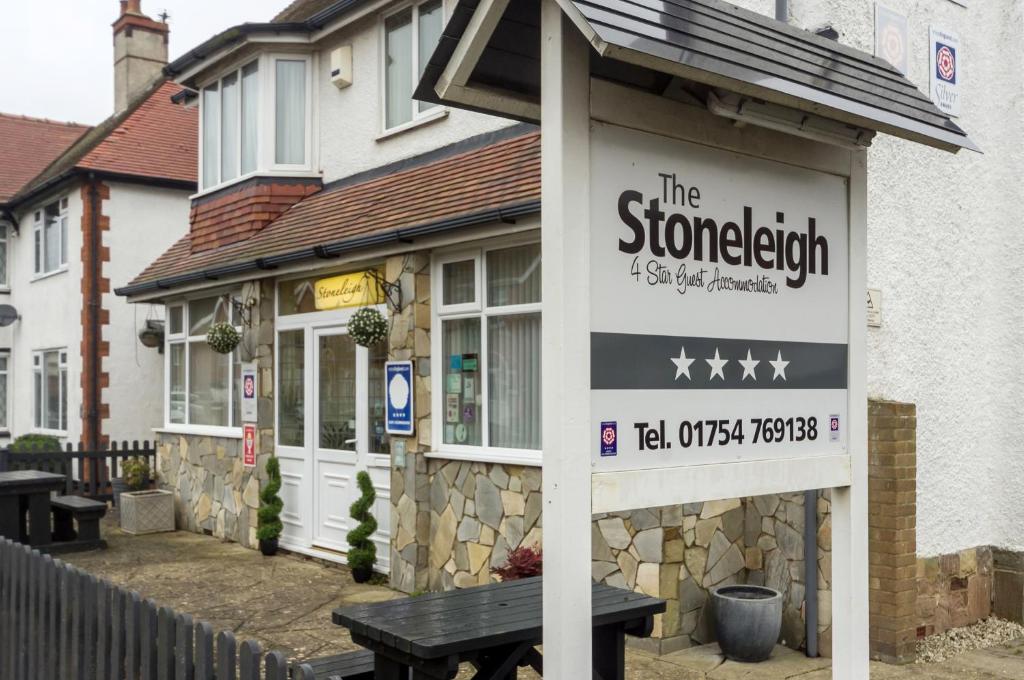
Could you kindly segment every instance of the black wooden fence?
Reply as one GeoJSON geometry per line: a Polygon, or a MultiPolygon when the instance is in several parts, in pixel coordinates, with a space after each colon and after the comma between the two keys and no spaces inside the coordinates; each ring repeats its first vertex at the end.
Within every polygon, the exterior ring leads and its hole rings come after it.
{"type": "Polygon", "coordinates": [[[156,470],[156,449],[148,441],[123,441],[119,447],[117,442],[98,450],[87,450],[80,444],[76,449],[69,443],[64,450],[33,448],[15,451],[8,448],[0,449],[0,472],[31,469],[60,474],[66,477],[65,495],[78,495],[105,501],[113,500],[114,495],[110,480],[122,477],[121,467],[125,459],[138,456],[147,459],[151,472],[156,470]]]}
{"type": "Polygon", "coordinates": [[[130,592],[17,542],[0,537],[0,678],[23,680],[282,680],[315,680],[314,672],[307,664],[295,665],[290,676],[287,658],[280,652],[263,653],[257,641],[238,642],[229,631],[215,635],[209,623],[195,623],[191,617],[142,599],[138,593],[130,592]]]}

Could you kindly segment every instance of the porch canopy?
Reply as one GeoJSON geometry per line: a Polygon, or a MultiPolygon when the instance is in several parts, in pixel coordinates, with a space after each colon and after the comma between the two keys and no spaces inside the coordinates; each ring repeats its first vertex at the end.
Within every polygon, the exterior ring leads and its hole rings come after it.
{"type": "MultiPolygon", "coordinates": [[[[888,62],[826,38],[718,0],[557,0],[560,7],[592,46],[591,76],[708,108],[713,113],[747,123],[847,146],[867,146],[876,131],[955,153],[962,149],[979,150],[966,133],[888,62]]],[[[540,0],[459,0],[414,96],[419,99],[536,122],[540,119],[540,0]]]]}

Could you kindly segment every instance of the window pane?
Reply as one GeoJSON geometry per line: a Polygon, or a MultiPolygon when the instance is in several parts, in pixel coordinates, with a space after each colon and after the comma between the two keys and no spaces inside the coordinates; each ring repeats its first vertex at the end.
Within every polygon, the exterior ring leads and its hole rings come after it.
{"type": "Polygon", "coordinates": [[[442,276],[443,300],[444,305],[471,303],[475,301],[475,260],[469,260],[456,262],[444,263],[442,276]]]}
{"type": "Polygon", "coordinates": [[[368,426],[367,430],[369,438],[368,449],[370,453],[383,454],[390,454],[390,436],[386,432],[386,415],[385,408],[387,385],[386,387],[385,363],[388,359],[387,343],[379,343],[368,348],[369,355],[368,388],[368,426]]]}
{"type": "Polygon", "coordinates": [[[444,374],[444,387],[443,406],[445,415],[443,440],[445,444],[482,445],[481,410],[482,386],[480,379],[480,318],[445,321],[442,325],[442,355],[444,374]]]}
{"type": "Polygon", "coordinates": [[[333,450],[354,450],[356,444],[350,441],[356,437],[356,379],[355,342],[346,334],[322,336],[319,341],[319,444],[321,448],[333,450]]]}
{"type": "Polygon", "coordinates": [[[223,295],[215,297],[193,300],[189,302],[189,336],[206,335],[213,323],[229,321],[229,310],[230,304],[223,295]]]}
{"type": "MultiPolygon", "coordinates": [[[[418,34],[418,68],[417,79],[422,78],[426,67],[439,41],[443,27],[443,6],[441,0],[435,0],[431,2],[425,3],[419,7],[418,34]]],[[[437,105],[435,103],[418,102],[419,111],[425,111],[437,105]]]]}
{"type": "Polygon", "coordinates": [[[305,147],[306,91],[305,61],[289,60],[277,60],[276,65],[276,163],[301,165],[305,163],[305,147]]]}
{"type": "Polygon", "coordinates": [[[0,286],[4,286],[8,285],[7,268],[8,249],[7,232],[6,227],[0,227],[0,286]]]}
{"type": "Polygon", "coordinates": [[[59,429],[63,431],[67,431],[67,369],[62,367],[60,370],[60,389],[59,402],[60,424],[59,429]]]}
{"type": "Polygon", "coordinates": [[[7,412],[8,400],[8,375],[6,372],[7,368],[6,364],[7,360],[5,356],[3,359],[3,373],[0,373],[0,427],[8,428],[8,416],[7,412]]]}
{"type": "Polygon", "coordinates": [[[202,116],[203,136],[202,143],[203,165],[202,180],[204,188],[216,185],[218,181],[219,153],[218,136],[220,116],[219,109],[219,96],[218,87],[214,85],[203,90],[202,109],[202,116]]]}
{"type": "Polygon", "coordinates": [[[489,306],[499,306],[532,303],[539,303],[541,299],[541,256],[540,243],[525,246],[487,252],[487,302],[489,306]]]}
{"type": "Polygon", "coordinates": [[[200,425],[229,426],[229,357],[215,352],[203,340],[189,343],[189,423],[200,425]]]}
{"type": "Polygon", "coordinates": [[[34,230],[35,261],[34,269],[35,273],[42,273],[42,228],[34,230]]]}
{"type": "Polygon", "coordinates": [[[304,418],[305,412],[304,395],[304,370],[304,330],[279,332],[279,379],[277,403],[278,407],[278,441],[281,446],[304,446],[304,418]]]}
{"type": "Polygon", "coordinates": [[[411,98],[413,89],[412,44],[412,31],[411,10],[389,17],[386,22],[386,50],[385,54],[386,84],[386,127],[391,128],[411,120],[412,116],[411,98]]]}
{"type": "Polygon", "coordinates": [[[60,265],[66,265],[68,260],[67,255],[68,227],[68,218],[65,216],[60,219],[60,265]]]}
{"type": "Polygon", "coordinates": [[[278,303],[278,314],[283,315],[316,312],[314,278],[282,282],[279,286],[278,303]]]}
{"type": "Polygon", "coordinates": [[[254,171],[257,166],[259,86],[258,69],[258,62],[253,62],[242,69],[241,138],[241,173],[245,174],[254,171]]]}
{"type": "Polygon", "coordinates": [[[238,74],[231,74],[223,79],[221,85],[222,89],[221,106],[222,113],[221,120],[221,181],[227,181],[234,178],[238,175],[238,127],[239,107],[238,74]]]}
{"type": "Polygon", "coordinates": [[[169,332],[172,334],[179,334],[183,332],[183,308],[179,306],[176,306],[169,308],[169,332]]]}
{"type": "Polygon", "coordinates": [[[59,365],[59,354],[55,352],[46,352],[43,356],[44,388],[44,427],[53,430],[61,430],[61,373],[59,365]]]}
{"type": "Polygon", "coordinates": [[[488,369],[489,442],[491,446],[522,449],[541,449],[541,315],[531,314],[490,317],[488,321],[488,369]]]}
{"type": "Polygon", "coordinates": [[[55,271],[60,265],[61,250],[60,245],[60,236],[61,222],[58,203],[46,207],[46,219],[43,238],[44,266],[44,272],[55,271]]]}
{"type": "Polygon", "coordinates": [[[186,424],[186,382],[185,343],[174,343],[169,348],[169,392],[168,396],[169,416],[169,423],[186,424]]]}

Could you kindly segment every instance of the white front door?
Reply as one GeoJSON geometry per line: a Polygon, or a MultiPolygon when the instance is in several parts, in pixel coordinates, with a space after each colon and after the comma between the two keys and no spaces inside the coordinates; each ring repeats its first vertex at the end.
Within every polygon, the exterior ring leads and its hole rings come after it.
{"type": "Polygon", "coordinates": [[[360,495],[356,479],[358,471],[368,470],[377,498],[372,511],[379,527],[373,538],[377,547],[377,571],[388,572],[390,559],[390,441],[384,430],[384,363],[387,359],[385,346],[368,349],[355,345],[343,324],[320,328],[311,324],[307,327],[280,331],[278,357],[279,392],[278,433],[278,454],[282,464],[285,533],[283,539],[288,548],[343,553],[348,551],[347,534],[356,525],[349,515],[349,507],[360,495]]]}

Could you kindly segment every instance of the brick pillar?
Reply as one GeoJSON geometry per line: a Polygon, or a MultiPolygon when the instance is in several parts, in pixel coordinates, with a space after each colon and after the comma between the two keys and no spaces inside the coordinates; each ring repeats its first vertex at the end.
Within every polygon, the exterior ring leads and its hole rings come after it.
{"type": "Polygon", "coordinates": [[[917,593],[916,575],[916,405],[882,401],[869,401],[869,554],[870,646],[872,658],[891,663],[910,663],[916,658],[915,614],[917,593]]]}

